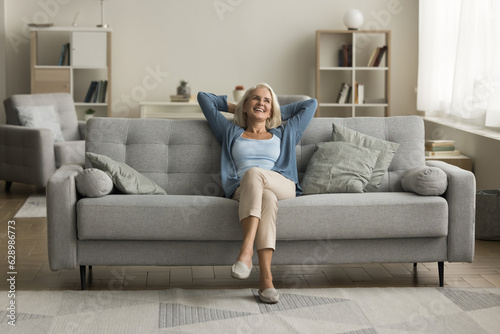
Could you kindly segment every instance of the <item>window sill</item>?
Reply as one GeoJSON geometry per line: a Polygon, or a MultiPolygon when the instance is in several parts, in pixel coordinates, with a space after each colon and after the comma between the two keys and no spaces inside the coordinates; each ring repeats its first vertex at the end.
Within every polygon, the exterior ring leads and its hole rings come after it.
{"type": "Polygon", "coordinates": [[[442,117],[437,117],[423,116],[424,121],[427,121],[446,126],[450,127],[466,132],[474,134],[488,138],[496,140],[500,140],[500,131],[492,130],[494,129],[483,128],[469,124],[463,122],[442,117]]]}

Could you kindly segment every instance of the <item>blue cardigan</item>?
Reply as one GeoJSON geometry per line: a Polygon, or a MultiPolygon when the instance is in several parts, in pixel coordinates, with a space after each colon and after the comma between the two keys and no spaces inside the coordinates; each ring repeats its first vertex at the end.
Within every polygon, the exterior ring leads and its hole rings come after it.
{"type": "MultiPolygon", "coordinates": [[[[241,180],[238,176],[237,169],[231,154],[231,149],[234,142],[245,130],[223,116],[219,111],[228,112],[227,100],[227,96],[217,96],[211,93],[199,92],[197,98],[200,106],[216,138],[221,145],[221,174],[223,190],[227,198],[231,198],[233,194],[239,185],[241,180]]],[[[305,129],[313,117],[317,107],[317,103],[316,99],[311,99],[294,103],[288,105],[280,106],[282,116],[283,124],[276,128],[269,129],[269,132],[281,139],[281,153],[272,170],[277,172],[296,183],[296,194],[300,195],[302,191],[298,182],[298,178],[296,156],[296,146],[299,142],[305,129]]]]}

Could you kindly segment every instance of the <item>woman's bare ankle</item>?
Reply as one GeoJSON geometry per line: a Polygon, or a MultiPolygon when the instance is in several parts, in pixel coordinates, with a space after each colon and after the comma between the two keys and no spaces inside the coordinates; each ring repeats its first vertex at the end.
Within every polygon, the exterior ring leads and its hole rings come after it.
{"type": "Polygon", "coordinates": [[[252,266],[252,260],[253,252],[240,252],[239,257],[238,255],[237,261],[238,261],[245,263],[250,269],[252,266]]]}
{"type": "Polygon", "coordinates": [[[262,274],[261,272],[260,281],[260,286],[259,284],[260,291],[263,291],[269,288],[274,288],[272,276],[271,274],[262,274]]]}

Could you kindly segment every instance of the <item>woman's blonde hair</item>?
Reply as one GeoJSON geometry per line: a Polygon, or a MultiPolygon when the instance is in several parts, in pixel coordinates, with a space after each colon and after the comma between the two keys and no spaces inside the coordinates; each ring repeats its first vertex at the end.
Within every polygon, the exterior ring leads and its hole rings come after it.
{"type": "Polygon", "coordinates": [[[239,126],[245,129],[247,128],[247,116],[244,112],[244,106],[247,100],[249,99],[256,89],[268,89],[270,92],[272,97],[271,110],[271,117],[266,120],[266,129],[269,129],[277,127],[281,124],[281,116],[280,107],[276,96],[273,90],[267,83],[261,83],[247,90],[243,97],[237,105],[235,110],[234,117],[234,123],[239,126]]]}

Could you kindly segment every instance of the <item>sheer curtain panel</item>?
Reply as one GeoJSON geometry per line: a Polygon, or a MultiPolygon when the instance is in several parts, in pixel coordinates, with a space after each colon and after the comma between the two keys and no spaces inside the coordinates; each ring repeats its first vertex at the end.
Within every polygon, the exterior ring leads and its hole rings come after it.
{"type": "Polygon", "coordinates": [[[491,127],[500,127],[500,65],[500,24],[494,19],[500,17],[500,0],[441,0],[437,1],[419,0],[419,56],[417,110],[426,111],[426,115],[446,115],[491,127]]]}

